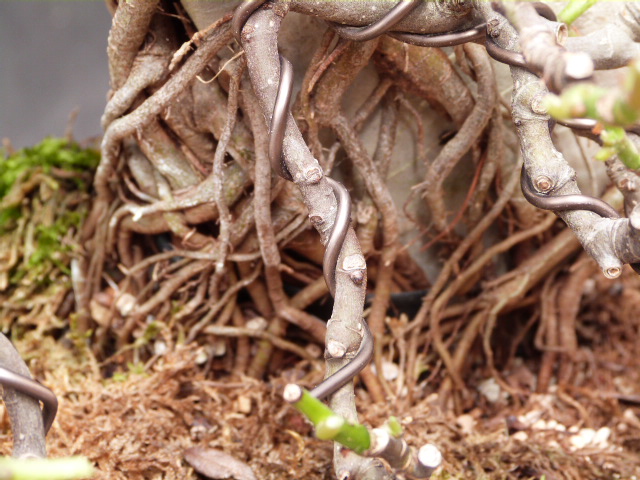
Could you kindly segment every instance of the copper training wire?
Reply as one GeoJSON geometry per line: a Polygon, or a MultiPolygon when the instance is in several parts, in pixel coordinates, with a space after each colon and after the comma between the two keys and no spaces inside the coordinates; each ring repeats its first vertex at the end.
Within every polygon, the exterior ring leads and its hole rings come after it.
{"type": "Polygon", "coordinates": [[[231,22],[232,28],[236,41],[242,46],[241,36],[241,32],[244,25],[248,19],[256,9],[266,2],[266,0],[244,0],[236,9],[231,22]]]}
{"type": "Polygon", "coordinates": [[[272,116],[269,134],[269,157],[272,167],[276,173],[285,179],[291,181],[292,178],[285,165],[282,157],[283,143],[285,134],[287,118],[289,113],[289,105],[293,88],[293,68],[291,63],[283,56],[279,54],[280,62],[280,79],[272,116]]]}
{"type": "MultiPolygon", "coordinates": [[[[556,120],[557,124],[570,128],[574,130],[591,131],[598,126],[599,122],[597,120],[588,118],[577,118],[573,119],[556,120]]],[[[636,134],[636,135],[640,135],[640,125],[632,125],[625,128],[625,131],[636,134]]]]}
{"type": "MultiPolygon", "coordinates": [[[[484,41],[488,53],[495,59],[506,64],[523,68],[528,68],[526,61],[521,53],[508,50],[497,45],[486,31],[486,24],[482,24],[476,27],[460,32],[432,35],[428,35],[399,32],[390,32],[390,30],[415,9],[422,0],[402,0],[380,19],[367,27],[356,27],[346,26],[333,22],[327,22],[340,36],[346,39],[356,41],[364,41],[372,39],[386,33],[400,41],[418,46],[431,47],[442,47],[453,46],[472,41],[484,41]]],[[[267,1],[265,0],[246,0],[236,8],[232,22],[232,27],[236,40],[241,43],[240,34],[243,26],[254,11],[267,1]]],[[[534,5],[540,15],[552,21],[556,20],[554,12],[545,4],[536,1],[534,5]]]]}
{"type": "Polygon", "coordinates": [[[374,344],[373,337],[368,326],[367,322],[363,320],[362,323],[364,330],[360,348],[356,355],[344,366],[339,370],[324,380],[309,392],[311,395],[319,399],[325,398],[331,395],[348,383],[369,364],[374,352],[374,344]]]}
{"type": "Polygon", "coordinates": [[[356,27],[346,26],[333,22],[326,22],[343,38],[354,41],[363,41],[370,40],[386,33],[400,41],[418,46],[431,47],[440,47],[453,46],[468,42],[481,40],[485,35],[486,28],[485,24],[464,31],[444,34],[428,35],[391,31],[393,27],[412,12],[423,0],[400,0],[390,11],[377,21],[367,27],[356,27]]]}
{"type": "Polygon", "coordinates": [[[56,416],[58,407],[58,401],[56,396],[51,390],[34,380],[25,376],[16,373],[3,367],[0,367],[0,384],[32,397],[37,400],[43,402],[43,422],[46,436],[56,416]]]}
{"type": "Polygon", "coordinates": [[[523,68],[529,70],[528,66],[522,53],[509,50],[497,45],[489,33],[486,34],[485,46],[487,53],[494,59],[502,63],[504,63],[510,66],[523,68]]]}
{"type": "Polygon", "coordinates": [[[335,297],[336,281],[335,274],[338,257],[345,239],[350,224],[351,214],[351,203],[349,193],[343,185],[327,176],[326,179],[332,188],[336,197],[338,205],[334,226],[329,236],[327,243],[323,260],[323,274],[332,296],[335,297]]]}
{"type": "MultiPolygon", "coordinates": [[[[280,54],[280,79],[269,131],[269,156],[272,167],[279,175],[288,180],[293,180],[283,163],[282,150],[286,124],[289,114],[289,104],[293,88],[293,70],[290,62],[280,54]]],[[[338,207],[333,227],[328,239],[323,260],[323,271],[324,277],[331,294],[335,297],[336,281],[335,277],[338,258],[350,225],[351,207],[351,201],[347,190],[343,185],[328,177],[324,177],[336,195],[338,207]]],[[[317,398],[322,399],[332,394],[351,381],[370,362],[373,355],[373,337],[365,321],[363,319],[363,336],[359,351],[345,366],[328,377],[313,389],[310,393],[317,398]]],[[[237,40],[241,43],[240,34],[244,25],[253,12],[265,1],[262,0],[249,0],[240,5],[234,14],[232,23],[237,40]]]]}
{"type": "Polygon", "coordinates": [[[597,121],[592,119],[582,118],[577,118],[579,119],[574,119],[556,120],[556,123],[569,128],[579,130],[593,130],[597,125],[597,121]]]}

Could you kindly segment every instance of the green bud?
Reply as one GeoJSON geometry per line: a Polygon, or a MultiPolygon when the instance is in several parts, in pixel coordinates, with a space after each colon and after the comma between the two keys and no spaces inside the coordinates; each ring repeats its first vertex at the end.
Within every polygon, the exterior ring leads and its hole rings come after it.
{"type": "Polygon", "coordinates": [[[399,421],[395,416],[391,416],[388,420],[386,424],[386,427],[390,434],[392,436],[397,438],[401,436],[403,431],[402,427],[399,421]]]}
{"type": "Polygon", "coordinates": [[[603,161],[605,161],[609,159],[615,155],[615,149],[614,149],[610,147],[602,147],[595,155],[596,160],[603,161]]]}
{"type": "Polygon", "coordinates": [[[624,129],[617,127],[606,127],[601,133],[601,138],[605,146],[611,146],[618,143],[623,141],[626,136],[624,129]]]}
{"type": "Polygon", "coordinates": [[[333,415],[326,418],[319,422],[316,426],[316,435],[318,439],[325,440],[331,440],[335,438],[341,430],[345,423],[344,419],[336,415],[333,415]]]}

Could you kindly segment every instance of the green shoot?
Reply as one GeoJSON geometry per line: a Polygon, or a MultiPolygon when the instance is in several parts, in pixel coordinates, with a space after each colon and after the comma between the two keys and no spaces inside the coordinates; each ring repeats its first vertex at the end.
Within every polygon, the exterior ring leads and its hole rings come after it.
{"type": "Polygon", "coordinates": [[[635,61],[630,65],[622,88],[608,89],[591,84],[578,84],[566,89],[560,96],[548,95],[545,101],[545,106],[549,114],[555,118],[561,120],[576,118],[590,118],[612,126],[628,127],[636,123],[640,118],[640,61],[635,61]]]}
{"type": "Polygon", "coordinates": [[[285,400],[292,404],[312,422],[315,427],[317,437],[324,440],[333,440],[359,454],[369,449],[371,442],[370,432],[364,425],[350,423],[334,412],[320,400],[314,397],[306,390],[296,385],[290,384],[285,388],[284,396],[285,400]]]}
{"type": "Polygon", "coordinates": [[[636,148],[627,135],[623,128],[619,127],[607,127],[602,130],[601,137],[604,147],[596,154],[596,159],[604,161],[617,154],[620,159],[628,168],[635,169],[640,169],[640,156],[636,148]]]}
{"type": "Polygon", "coordinates": [[[565,23],[568,27],[583,14],[599,0],[570,0],[563,9],[558,15],[558,21],[565,23]]]}
{"type": "Polygon", "coordinates": [[[635,103],[637,94],[630,95],[618,90],[611,91],[607,89],[590,84],[578,84],[567,89],[559,96],[550,94],[545,101],[545,106],[549,114],[560,121],[575,118],[591,118],[607,124],[626,127],[634,124],[640,118],[640,105],[635,103]]]}
{"type": "Polygon", "coordinates": [[[599,133],[604,146],[595,157],[601,160],[607,160],[616,154],[629,169],[640,169],[640,156],[635,146],[628,137],[625,130],[640,121],[640,61],[635,61],[630,66],[622,88],[608,89],[591,84],[577,84],[567,89],[560,95],[549,95],[545,98],[544,105],[550,115],[559,120],[568,120],[576,118],[588,118],[596,120],[600,125],[593,133],[599,133]]]}
{"type": "Polygon", "coordinates": [[[93,465],[84,457],[74,457],[50,459],[17,459],[5,457],[0,458],[0,479],[25,480],[65,480],[84,479],[92,477],[94,473],[93,465]]]}
{"type": "Polygon", "coordinates": [[[391,416],[387,421],[385,426],[391,436],[398,438],[402,436],[403,430],[401,425],[399,421],[395,416],[391,416]]]}

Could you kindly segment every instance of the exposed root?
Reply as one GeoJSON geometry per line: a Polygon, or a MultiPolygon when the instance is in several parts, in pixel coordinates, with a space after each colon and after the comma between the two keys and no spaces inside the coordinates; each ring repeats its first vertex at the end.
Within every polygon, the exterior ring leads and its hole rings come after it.
{"type": "MultiPolygon", "coordinates": [[[[359,44],[337,38],[331,29],[318,41],[284,137],[283,161],[295,182],[274,180],[268,156],[268,129],[279,76],[276,48],[279,23],[290,3],[269,4],[252,16],[242,36],[243,52],[233,40],[228,15],[197,33],[183,10],[156,12],[156,1],[142,7],[120,1],[109,42],[112,93],[103,118],[102,160],[94,177],[97,196],[83,230],[84,257],[73,262],[73,283],[42,298],[34,286],[5,289],[33,236],[35,222],[18,222],[12,235],[0,235],[4,253],[0,261],[3,325],[18,325],[35,336],[61,330],[75,300],[78,312],[73,341],[94,330],[93,352],[97,357],[87,388],[64,399],[61,427],[54,431],[54,453],[86,452],[108,478],[195,478],[181,458],[185,448],[206,442],[240,457],[265,478],[325,478],[329,447],[311,438],[304,423],[281,404],[277,393],[288,380],[311,386],[320,380],[321,345],[335,341],[346,347],[343,356],[326,351],[328,374],[336,370],[358,350],[363,305],[376,340],[375,369],[364,370],[356,394],[348,385],[331,402],[348,418],[356,420],[354,397],[370,423],[381,424],[391,402],[400,406],[408,440],[434,441],[444,449],[447,472],[470,471],[476,478],[606,478],[613,471],[627,475],[635,469],[620,462],[626,451],[613,449],[589,454],[593,463],[570,451],[566,438],[554,437],[558,448],[530,425],[521,429],[532,441],[521,442],[504,432],[504,411],[517,416],[535,407],[557,421],[590,423],[599,428],[612,422],[621,401],[636,402],[636,382],[624,395],[617,390],[627,368],[637,363],[628,339],[638,336],[637,283],[625,277],[620,283],[626,302],[611,301],[610,285],[591,279],[593,264],[575,255],[580,245],[570,232],[560,232],[556,216],[534,214],[518,193],[520,164],[508,133],[491,63],[481,45],[455,47],[456,63],[441,50],[409,46],[387,37],[359,44]],[[337,269],[338,293],[332,306],[322,274],[323,249],[336,215],[336,200],[323,176],[331,173],[348,187],[356,205],[355,230],[349,230],[337,269]],[[387,176],[396,182],[398,157],[411,166],[403,210],[387,176]],[[451,196],[445,187],[452,170],[468,163],[470,183],[451,196]],[[367,290],[366,274],[350,276],[347,258],[365,259],[372,286],[367,290]],[[93,423],[116,422],[108,433],[78,422],[77,408],[93,423]],[[416,144],[404,146],[397,131],[408,125],[416,144]],[[424,195],[428,216],[413,209],[417,193],[424,195]],[[100,386],[100,377],[115,374],[128,380],[100,386]],[[411,236],[417,248],[402,245],[408,228],[423,234],[411,236]],[[367,78],[356,106],[349,94],[361,87],[356,78],[367,78]],[[498,394],[490,400],[482,389],[488,377],[498,394]],[[34,296],[28,312],[18,295],[34,296]],[[135,433],[130,445],[115,430],[135,433]],[[273,379],[271,387],[244,376],[273,379]],[[137,379],[128,364],[149,374],[137,379]],[[56,319],[47,325],[38,319],[44,314],[56,319]],[[592,346],[604,357],[594,357],[584,345],[592,346]],[[500,451],[500,459],[485,452],[500,451]]],[[[0,208],[28,208],[35,221],[47,217],[34,197],[53,188],[48,175],[21,176],[3,198],[0,208]]],[[[547,170],[538,153],[551,151],[547,119],[519,125],[521,139],[541,137],[545,141],[524,147],[526,168],[547,170]]],[[[637,205],[636,175],[611,160],[608,171],[623,194],[628,213],[637,205]]],[[[515,106],[518,119],[529,114],[529,95],[542,89],[538,80],[519,84],[515,106]]],[[[373,468],[369,460],[354,460],[362,469],[373,468]]],[[[628,420],[629,438],[640,428],[628,420]]],[[[311,2],[294,2],[297,9],[310,8],[311,2]]]]}

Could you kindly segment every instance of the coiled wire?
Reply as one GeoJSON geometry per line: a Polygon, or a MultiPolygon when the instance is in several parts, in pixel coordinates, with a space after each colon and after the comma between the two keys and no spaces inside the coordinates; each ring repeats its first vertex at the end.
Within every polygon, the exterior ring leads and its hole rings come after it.
{"type": "MultiPolygon", "coordinates": [[[[290,101],[293,88],[293,69],[291,63],[280,54],[280,78],[269,131],[269,156],[272,167],[277,174],[288,180],[293,180],[284,163],[282,152],[290,101]]],[[[335,278],[338,258],[350,226],[351,204],[349,193],[343,185],[328,177],[324,177],[336,195],[338,207],[333,227],[328,239],[323,260],[323,271],[324,277],[331,294],[335,297],[336,282],[335,278]]],[[[366,322],[362,320],[363,336],[359,350],[349,363],[328,377],[310,392],[315,397],[321,399],[328,397],[352,380],[371,360],[373,353],[373,337],[366,322]]],[[[237,9],[232,20],[232,25],[237,41],[242,44],[240,35],[243,27],[250,16],[266,0],[249,0],[240,5],[237,9]]]]}
{"type": "Polygon", "coordinates": [[[620,218],[618,212],[609,204],[598,198],[580,194],[575,194],[552,196],[547,195],[536,192],[528,175],[523,165],[521,176],[521,187],[524,197],[533,205],[539,208],[555,212],[559,212],[577,210],[583,210],[590,211],[606,218],[620,218]]]}
{"type": "MultiPolygon", "coordinates": [[[[611,205],[598,198],[580,194],[574,194],[554,196],[549,196],[536,192],[528,175],[523,165],[521,176],[521,187],[524,197],[533,205],[539,208],[555,212],[572,211],[581,210],[593,212],[605,218],[617,219],[622,217],[611,205]]],[[[629,265],[638,274],[640,274],[640,263],[633,263],[629,265]]]]}
{"type": "Polygon", "coordinates": [[[56,416],[58,407],[58,401],[56,396],[51,390],[34,380],[25,376],[16,373],[3,367],[0,367],[0,384],[15,390],[31,397],[43,403],[43,422],[46,435],[51,427],[56,416]]]}
{"type": "MultiPolygon", "coordinates": [[[[410,14],[423,0],[400,0],[387,14],[369,26],[361,27],[346,26],[333,22],[327,22],[340,36],[348,40],[357,41],[363,41],[370,40],[386,33],[398,40],[418,46],[431,47],[443,47],[454,46],[469,42],[477,42],[484,43],[490,56],[499,61],[506,64],[523,68],[528,68],[526,61],[521,53],[508,50],[501,47],[494,42],[487,30],[487,24],[482,24],[467,30],[451,33],[430,35],[391,31],[396,25],[410,14]]],[[[240,34],[243,26],[254,11],[268,0],[246,0],[236,8],[232,22],[232,27],[237,41],[241,44],[240,34]]],[[[545,4],[537,2],[533,5],[538,13],[549,20],[556,21],[556,16],[552,9],[545,4]]]]}

